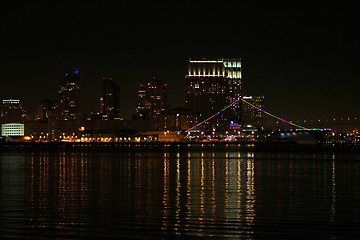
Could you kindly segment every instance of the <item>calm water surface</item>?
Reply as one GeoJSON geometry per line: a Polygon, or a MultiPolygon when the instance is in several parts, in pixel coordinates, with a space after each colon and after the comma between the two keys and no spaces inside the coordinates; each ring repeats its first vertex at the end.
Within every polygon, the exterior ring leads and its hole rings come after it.
{"type": "Polygon", "coordinates": [[[360,231],[360,147],[309,146],[305,147],[266,145],[259,146],[230,144],[226,145],[177,144],[167,145],[146,145],[100,146],[0,146],[0,238],[47,239],[105,239],[109,238],[126,239],[359,239],[360,231]]]}

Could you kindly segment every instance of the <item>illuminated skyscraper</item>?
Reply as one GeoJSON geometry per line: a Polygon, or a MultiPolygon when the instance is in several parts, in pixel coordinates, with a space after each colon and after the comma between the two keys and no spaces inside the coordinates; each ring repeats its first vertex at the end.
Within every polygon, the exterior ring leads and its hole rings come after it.
{"type": "Polygon", "coordinates": [[[139,100],[136,108],[136,112],[139,118],[146,119],[155,119],[162,112],[167,110],[169,105],[167,97],[167,84],[165,84],[160,80],[159,80],[154,77],[143,84],[140,84],[139,95],[139,100]]]}
{"type": "MultiPolygon", "coordinates": [[[[243,123],[246,127],[246,125],[250,125],[254,127],[259,128],[263,126],[263,119],[264,115],[262,112],[248,104],[244,104],[243,107],[243,123]]],[[[264,96],[243,96],[242,98],[248,102],[260,108],[263,108],[264,102],[264,96]]]]}
{"type": "MultiPolygon", "coordinates": [[[[241,79],[242,81],[241,70],[241,59],[228,59],[206,60],[192,60],[190,59],[188,67],[188,74],[185,79],[185,101],[186,107],[201,113],[203,119],[206,119],[219,111],[240,97],[242,92],[241,79]]],[[[241,122],[242,114],[241,103],[239,102],[220,114],[218,117],[211,122],[209,122],[210,126],[214,128],[226,125],[228,122],[232,121],[241,122]]]]}
{"type": "Polygon", "coordinates": [[[119,106],[119,88],[118,84],[115,83],[111,77],[103,77],[103,94],[101,106],[102,107],[101,112],[104,115],[109,119],[119,118],[120,113],[119,106]]]}
{"type": "Polygon", "coordinates": [[[79,119],[80,115],[80,73],[78,68],[63,74],[60,77],[59,94],[59,100],[58,104],[59,118],[61,120],[74,120],[79,119]]]}

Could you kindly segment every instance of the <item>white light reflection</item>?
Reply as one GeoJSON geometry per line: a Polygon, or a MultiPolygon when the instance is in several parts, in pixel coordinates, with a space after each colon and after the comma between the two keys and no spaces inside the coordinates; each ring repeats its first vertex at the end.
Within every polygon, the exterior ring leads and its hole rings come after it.
{"type": "Polygon", "coordinates": [[[331,212],[330,221],[333,222],[335,218],[336,208],[336,190],[335,169],[335,162],[333,159],[332,164],[332,175],[331,179],[332,183],[332,189],[331,193],[332,197],[331,204],[331,212]]]}

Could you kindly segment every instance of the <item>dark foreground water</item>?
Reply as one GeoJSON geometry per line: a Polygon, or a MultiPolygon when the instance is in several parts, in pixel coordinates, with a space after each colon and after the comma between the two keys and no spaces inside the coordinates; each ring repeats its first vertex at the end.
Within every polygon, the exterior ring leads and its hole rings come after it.
{"type": "Polygon", "coordinates": [[[0,238],[51,239],[105,239],[109,238],[126,239],[360,239],[360,147],[307,146],[299,147],[288,145],[226,145],[176,144],[170,145],[147,145],[99,146],[0,146],[0,238]]]}

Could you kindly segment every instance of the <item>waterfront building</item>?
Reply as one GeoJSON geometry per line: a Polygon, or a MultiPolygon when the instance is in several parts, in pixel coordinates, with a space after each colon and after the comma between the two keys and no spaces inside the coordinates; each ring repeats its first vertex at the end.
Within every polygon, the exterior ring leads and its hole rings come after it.
{"type": "Polygon", "coordinates": [[[5,123],[1,125],[1,136],[10,137],[15,137],[24,136],[24,124],[22,123],[5,123]]]}
{"type": "Polygon", "coordinates": [[[50,129],[51,123],[46,121],[42,121],[36,120],[38,121],[27,121],[26,124],[25,131],[25,135],[30,137],[32,140],[37,141],[42,140],[40,141],[45,141],[52,140],[51,130],[50,129]]]}
{"type": "Polygon", "coordinates": [[[159,129],[164,130],[175,131],[179,131],[186,130],[192,127],[197,124],[200,120],[200,114],[193,111],[193,110],[182,107],[178,107],[169,110],[159,115],[159,129]]]}
{"type": "Polygon", "coordinates": [[[4,99],[0,108],[0,115],[1,123],[24,123],[26,115],[26,113],[21,104],[19,99],[4,99]]]}
{"type": "Polygon", "coordinates": [[[103,95],[100,99],[100,103],[101,109],[100,113],[102,113],[105,119],[112,119],[119,118],[120,114],[120,108],[119,91],[119,87],[117,83],[113,81],[114,80],[110,77],[104,77],[102,78],[103,82],[103,95]]]}
{"type": "Polygon", "coordinates": [[[138,85],[140,86],[139,93],[139,98],[138,103],[136,107],[136,115],[138,115],[133,118],[144,119],[157,119],[160,113],[166,111],[169,105],[167,95],[167,84],[163,83],[162,81],[157,79],[154,76],[152,79],[145,82],[145,83],[138,85]]]}
{"type": "Polygon", "coordinates": [[[30,137],[33,141],[64,141],[75,140],[79,138],[82,124],[80,121],[76,121],[62,120],[50,118],[46,121],[32,121],[26,122],[25,131],[25,135],[30,137]]]}
{"type": "Polygon", "coordinates": [[[49,140],[60,141],[68,141],[73,140],[78,138],[80,134],[79,134],[81,127],[81,122],[79,121],[58,120],[57,120],[53,122],[50,122],[48,125],[49,140]]]}
{"type": "MultiPolygon", "coordinates": [[[[242,85],[241,62],[240,57],[235,59],[198,60],[189,59],[188,72],[185,78],[185,106],[193,110],[202,114],[202,118],[205,119],[216,113],[240,97],[242,92],[242,85]]],[[[228,110],[221,113],[218,117],[207,123],[207,127],[220,129],[226,126],[231,121],[242,122],[242,111],[241,109],[242,103],[232,105],[228,110]]]]}
{"type": "Polygon", "coordinates": [[[80,115],[80,72],[78,68],[75,69],[60,75],[60,83],[58,92],[59,96],[58,109],[58,116],[60,120],[75,120],[79,119],[80,115]]]}

